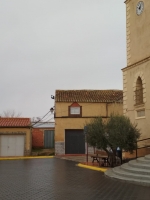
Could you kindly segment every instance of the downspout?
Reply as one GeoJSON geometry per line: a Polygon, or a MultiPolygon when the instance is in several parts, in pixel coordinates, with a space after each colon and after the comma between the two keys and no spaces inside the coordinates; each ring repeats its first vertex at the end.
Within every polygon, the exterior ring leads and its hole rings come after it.
{"type": "Polygon", "coordinates": [[[30,129],[30,155],[32,155],[32,124],[29,129],[30,129]]]}
{"type": "Polygon", "coordinates": [[[106,101],[106,118],[108,118],[108,103],[106,101]]]}

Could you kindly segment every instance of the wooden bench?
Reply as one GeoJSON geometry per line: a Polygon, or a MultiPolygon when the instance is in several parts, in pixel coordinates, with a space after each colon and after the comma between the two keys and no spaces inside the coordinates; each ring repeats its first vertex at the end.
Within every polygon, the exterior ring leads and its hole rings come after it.
{"type": "Polygon", "coordinates": [[[91,155],[91,158],[93,158],[93,162],[92,160],[93,164],[95,160],[99,163],[99,166],[108,166],[109,164],[108,160],[108,156],[103,155],[99,154],[94,154],[96,155],[91,155]]]}
{"type": "Polygon", "coordinates": [[[95,159],[99,164],[99,166],[103,165],[104,166],[109,166],[110,164],[108,160],[108,156],[107,155],[103,155],[98,153],[96,154],[91,155],[92,160],[93,158],[92,163],[94,163],[95,159]],[[101,162],[102,160],[102,164],[101,162]]]}
{"type": "MultiPolygon", "coordinates": [[[[105,151],[97,150],[94,155],[93,153],[91,156],[92,160],[93,158],[92,162],[93,164],[95,160],[99,163],[99,167],[101,164],[101,162],[103,166],[112,166],[112,152],[108,153],[110,154],[108,156],[107,153],[105,151]]],[[[122,163],[122,157],[119,156],[117,152],[116,157],[116,166],[119,165],[123,164],[122,163]]]]}
{"type": "Polygon", "coordinates": [[[95,159],[98,163],[99,162],[98,158],[98,154],[95,154],[91,155],[92,160],[93,158],[92,163],[94,163],[95,159]]]}

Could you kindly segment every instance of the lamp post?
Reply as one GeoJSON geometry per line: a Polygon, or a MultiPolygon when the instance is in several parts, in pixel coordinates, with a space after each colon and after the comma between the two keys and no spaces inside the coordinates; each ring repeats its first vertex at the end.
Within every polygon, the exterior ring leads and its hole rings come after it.
{"type": "MultiPolygon", "coordinates": [[[[86,157],[86,161],[88,164],[88,141],[87,143],[87,149],[86,147],[87,151],[86,157]]],[[[87,135],[86,136],[87,138],[87,135]]]]}
{"type": "Polygon", "coordinates": [[[84,132],[86,139],[87,146],[86,147],[87,152],[86,153],[86,161],[88,164],[88,148],[87,135],[87,126],[84,126],[84,132]]]}

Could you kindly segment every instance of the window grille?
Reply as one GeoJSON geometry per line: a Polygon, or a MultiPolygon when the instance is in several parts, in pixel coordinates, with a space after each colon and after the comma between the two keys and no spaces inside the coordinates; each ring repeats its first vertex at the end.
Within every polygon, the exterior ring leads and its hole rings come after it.
{"type": "Polygon", "coordinates": [[[144,103],[143,102],[143,88],[139,89],[136,89],[135,92],[135,99],[136,105],[144,103]]]}
{"type": "Polygon", "coordinates": [[[143,85],[141,77],[139,76],[137,79],[136,83],[135,98],[134,97],[135,101],[135,105],[143,104],[143,85]]]}

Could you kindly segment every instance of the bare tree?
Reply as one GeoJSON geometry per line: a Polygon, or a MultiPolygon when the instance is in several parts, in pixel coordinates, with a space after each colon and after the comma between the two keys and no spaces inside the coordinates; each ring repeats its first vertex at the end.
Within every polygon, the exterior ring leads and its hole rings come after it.
{"type": "Polygon", "coordinates": [[[21,112],[17,113],[13,110],[6,110],[8,111],[3,111],[3,114],[0,116],[10,118],[15,118],[16,117],[17,118],[21,116],[21,112]]]}
{"type": "Polygon", "coordinates": [[[33,122],[36,122],[41,121],[41,118],[39,117],[34,117],[30,120],[33,122]]]}

